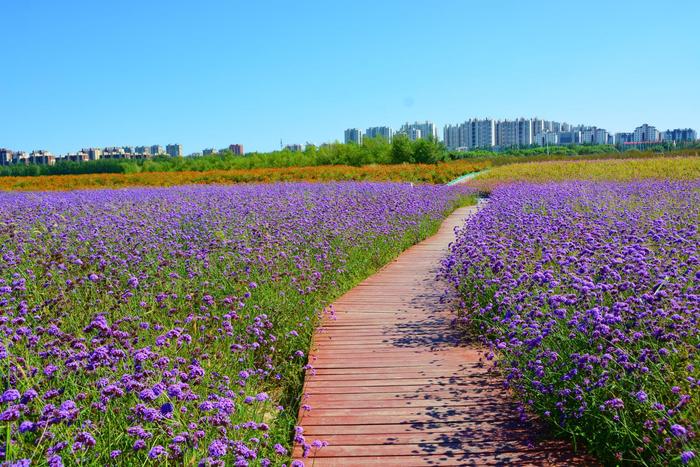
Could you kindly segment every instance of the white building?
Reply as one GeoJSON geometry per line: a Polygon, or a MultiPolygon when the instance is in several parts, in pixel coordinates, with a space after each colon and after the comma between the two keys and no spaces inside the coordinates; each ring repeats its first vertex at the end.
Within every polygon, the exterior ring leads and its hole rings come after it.
{"type": "Polygon", "coordinates": [[[350,142],[360,145],[362,144],[363,134],[362,130],[358,128],[351,128],[345,130],[344,135],[345,144],[352,143],[350,142]]]}
{"type": "Polygon", "coordinates": [[[608,144],[608,132],[604,129],[597,128],[594,134],[593,143],[599,145],[603,145],[608,144]]]}
{"type": "Polygon", "coordinates": [[[409,128],[405,130],[405,133],[411,141],[415,141],[423,138],[423,134],[421,130],[417,128],[409,128]]]}
{"type": "Polygon", "coordinates": [[[438,136],[438,132],[437,128],[435,124],[429,121],[423,122],[416,122],[412,124],[406,122],[401,128],[399,132],[408,135],[410,139],[412,134],[415,135],[418,133],[410,130],[418,130],[420,134],[416,139],[427,139],[431,136],[435,141],[439,140],[438,136]]]}
{"type": "Polygon", "coordinates": [[[535,138],[534,144],[541,146],[553,146],[559,144],[559,137],[558,133],[553,132],[549,131],[545,131],[537,134],[535,138]]]}
{"type": "Polygon", "coordinates": [[[390,142],[392,141],[394,133],[392,129],[388,127],[384,126],[378,127],[371,127],[366,129],[365,136],[368,138],[372,138],[381,137],[390,142]]]}
{"type": "Polygon", "coordinates": [[[532,138],[533,142],[534,142],[536,135],[542,133],[546,130],[545,125],[545,123],[550,123],[538,118],[534,118],[530,121],[532,121],[532,126],[531,130],[532,134],[532,138]]]}
{"type": "Polygon", "coordinates": [[[633,142],[637,143],[650,142],[656,142],[660,140],[660,134],[658,130],[653,126],[647,124],[643,124],[635,129],[633,135],[633,142]]]}
{"type": "Polygon", "coordinates": [[[27,165],[29,162],[29,155],[27,152],[23,151],[19,151],[14,153],[12,160],[12,164],[20,164],[27,165]]]}
{"type": "Polygon", "coordinates": [[[462,128],[464,124],[460,125],[446,125],[443,130],[443,142],[447,148],[453,150],[465,146],[462,135],[463,133],[462,128]]]}
{"type": "Polygon", "coordinates": [[[529,146],[533,144],[532,125],[532,120],[523,118],[511,121],[507,120],[496,122],[496,146],[503,147],[516,147],[529,146]]]}
{"type": "Polygon", "coordinates": [[[4,166],[5,165],[10,165],[14,156],[14,152],[12,150],[4,148],[0,148],[0,165],[4,166]]]}
{"type": "Polygon", "coordinates": [[[580,129],[581,133],[581,142],[584,144],[592,144],[594,139],[595,132],[595,128],[591,127],[583,127],[580,129]]]}
{"type": "Polygon", "coordinates": [[[140,155],[144,155],[146,156],[151,155],[150,146],[136,146],[134,149],[136,154],[140,155]]]}
{"type": "Polygon", "coordinates": [[[165,152],[164,148],[160,145],[153,145],[149,148],[151,149],[151,154],[155,156],[156,155],[160,155],[165,154],[165,152]]]}
{"type": "Polygon", "coordinates": [[[174,157],[181,157],[183,154],[182,145],[178,144],[170,144],[166,146],[166,152],[169,156],[174,157]]]}
{"type": "Polygon", "coordinates": [[[582,138],[581,131],[576,131],[570,130],[572,131],[562,131],[557,133],[558,144],[563,145],[575,144],[579,144],[582,142],[582,138]]]}
{"type": "Polygon", "coordinates": [[[491,119],[471,119],[464,123],[463,132],[463,145],[469,149],[484,148],[493,148],[496,144],[496,122],[491,119]]]}
{"type": "Polygon", "coordinates": [[[697,133],[694,129],[687,128],[683,129],[667,130],[661,133],[661,137],[663,141],[682,142],[691,142],[697,140],[697,133]]]}

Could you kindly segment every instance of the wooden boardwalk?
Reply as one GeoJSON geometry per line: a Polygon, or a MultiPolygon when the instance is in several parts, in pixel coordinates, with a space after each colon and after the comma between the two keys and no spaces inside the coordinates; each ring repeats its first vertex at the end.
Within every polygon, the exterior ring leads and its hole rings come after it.
{"type": "Polygon", "coordinates": [[[458,209],[443,224],[437,234],[404,252],[394,261],[350,291],[333,304],[336,319],[326,318],[315,336],[309,358],[316,374],[306,376],[303,404],[310,406],[312,410],[300,410],[299,421],[308,443],[317,439],[329,442],[328,446],[311,451],[309,458],[301,459],[301,446],[295,446],[294,456],[309,466],[356,466],[489,465],[493,464],[556,465],[589,464],[590,460],[574,455],[566,442],[540,438],[543,431],[531,422],[523,423],[516,405],[502,386],[497,375],[490,371],[479,347],[461,344],[458,334],[450,329],[451,316],[448,305],[440,303],[444,286],[434,280],[440,261],[454,237],[454,231],[475,208],[458,209]]]}

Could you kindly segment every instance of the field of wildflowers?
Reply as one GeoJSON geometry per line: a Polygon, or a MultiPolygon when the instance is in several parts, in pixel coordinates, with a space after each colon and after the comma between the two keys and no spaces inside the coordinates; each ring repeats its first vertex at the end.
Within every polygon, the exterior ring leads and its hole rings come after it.
{"type": "Polygon", "coordinates": [[[631,181],[644,179],[675,180],[694,180],[700,178],[700,157],[695,156],[677,157],[610,158],[599,160],[585,160],[524,162],[498,166],[478,176],[473,185],[485,191],[490,190],[500,185],[509,183],[514,181],[540,183],[552,181],[580,180],[603,181],[631,181]]]}
{"type": "Polygon", "coordinates": [[[533,184],[517,183],[494,188],[489,204],[465,224],[443,265],[442,273],[462,297],[457,321],[465,331],[485,342],[506,377],[507,385],[519,396],[527,409],[584,444],[604,462],[652,465],[695,463],[700,453],[700,181],[641,181],[624,183],[571,181],[562,183],[533,184]]]}
{"type": "Polygon", "coordinates": [[[343,183],[219,186],[83,191],[60,193],[0,193],[0,360],[2,379],[0,418],[2,458],[13,465],[140,465],[153,461],[183,465],[281,465],[287,462],[292,436],[312,450],[316,445],[293,430],[308,345],[316,318],[328,302],[404,249],[433,231],[451,208],[465,200],[467,188],[383,183],[343,183]]]}
{"type": "Polygon", "coordinates": [[[37,191],[106,188],[174,186],[192,184],[270,183],[300,181],[318,182],[341,181],[401,181],[419,183],[445,183],[467,173],[480,171],[492,165],[489,161],[461,160],[438,164],[418,164],[372,165],[359,167],[342,165],[298,167],[243,169],[202,171],[117,173],[74,175],[56,175],[33,177],[0,177],[0,191],[37,191]]]}

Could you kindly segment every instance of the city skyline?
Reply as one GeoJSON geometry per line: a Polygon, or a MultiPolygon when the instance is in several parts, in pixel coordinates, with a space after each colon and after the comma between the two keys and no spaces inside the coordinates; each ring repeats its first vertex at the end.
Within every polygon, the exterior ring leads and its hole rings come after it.
{"type": "Polygon", "coordinates": [[[72,152],[83,146],[100,147],[151,141],[180,141],[187,153],[240,141],[251,151],[277,150],[280,138],[287,144],[336,140],[339,129],[386,124],[397,128],[403,122],[433,118],[438,127],[462,120],[464,114],[516,116],[522,113],[555,117],[561,115],[574,122],[593,122],[615,133],[651,120],[658,128],[700,127],[700,92],[694,78],[700,71],[697,35],[688,34],[700,12],[698,2],[674,1],[673,15],[653,1],[588,2],[585,9],[598,15],[584,15],[579,4],[547,1],[536,4],[508,1],[497,4],[447,1],[435,9],[414,1],[356,2],[357,10],[371,14],[347,15],[342,6],[327,2],[228,2],[212,0],[200,4],[126,1],[114,4],[73,0],[66,2],[5,2],[0,8],[5,28],[1,48],[5,62],[13,71],[0,75],[0,145],[25,150],[46,147],[58,153],[72,152]],[[120,25],[120,33],[70,34],[73,27],[109,22],[120,25]],[[594,21],[606,28],[606,34],[584,34],[594,21]],[[348,59],[348,50],[362,51],[357,60],[348,59]]]}
{"type": "MultiPolygon", "coordinates": [[[[340,142],[362,144],[365,137],[382,137],[390,142],[397,135],[404,135],[411,140],[424,139],[432,136],[435,140],[443,142],[447,149],[465,151],[476,149],[492,149],[499,150],[517,147],[569,145],[582,144],[613,145],[620,147],[663,142],[687,142],[697,140],[697,131],[688,127],[661,129],[647,123],[636,126],[634,130],[614,133],[595,125],[578,124],[574,125],[561,121],[547,120],[536,117],[520,117],[513,119],[470,118],[460,123],[444,125],[442,134],[432,120],[406,122],[396,131],[388,125],[368,127],[364,130],[360,128],[349,128],[344,131],[342,141],[337,139],[320,143],[306,143],[321,146],[340,142]]],[[[30,152],[0,146],[0,166],[31,163],[52,165],[61,160],[81,162],[103,159],[144,159],[159,155],[175,157],[185,156],[182,144],[173,143],[165,146],[158,145],[142,146],[84,147],[77,151],[56,155],[45,149],[34,149],[30,152]]],[[[227,150],[236,155],[246,155],[243,144],[235,143],[219,149],[212,147],[205,148],[187,155],[211,155],[227,150]]],[[[296,152],[304,150],[304,145],[297,143],[284,144],[280,140],[280,148],[296,152]]]]}

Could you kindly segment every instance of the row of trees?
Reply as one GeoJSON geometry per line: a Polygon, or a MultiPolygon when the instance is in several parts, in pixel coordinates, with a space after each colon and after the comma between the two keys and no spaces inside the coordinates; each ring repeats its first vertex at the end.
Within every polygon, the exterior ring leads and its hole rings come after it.
{"type": "MultiPolygon", "coordinates": [[[[607,145],[592,145],[516,148],[497,152],[487,149],[464,152],[448,151],[441,142],[431,139],[409,140],[406,136],[398,135],[390,142],[382,138],[366,138],[361,145],[337,143],[319,146],[309,145],[301,152],[283,150],[264,153],[253,153],[243,156],[226,151],[213,155],[176,158],[161,156],[148,160],[104,160],[84,162],[59,162],[52,166],[45,165],[11,166],[0,167],[0,176],[30,176],[98,173],[121,173],[199,171],[333,165],[363,166],[373,164],[387,164],[418,163],[433,164],[455,159],[490,159],[497,165],[525,157],[536,158],[605,154],[617,153],[617,148],[607,145]]],[[[660,146],[657,152],[665,151],[665,147],[660,146]]]]}
{"type": "Polygon", "coordinates": [[[162,156],[146,160],[115,159],[81,162],[58,162],[54,165],[19,165],[0,167],[0,176],[30,176],[99,173],[120,173],[198,171],[329,165],[340,165],[359,166],[375,164],[426,163],[431,164],[450,159],[442,142],[431,140],[410,141],[406,136],[396,136],[391,143],[382,138],[366,139],[361,145],[337,143],[318,147],[309,144],[302,153],[288,150],[275,151],[267,153],[253,153],[243,156],[235,155],[228,151],[205,156],[175,158],[162,156]]]}

